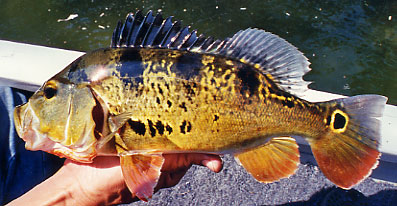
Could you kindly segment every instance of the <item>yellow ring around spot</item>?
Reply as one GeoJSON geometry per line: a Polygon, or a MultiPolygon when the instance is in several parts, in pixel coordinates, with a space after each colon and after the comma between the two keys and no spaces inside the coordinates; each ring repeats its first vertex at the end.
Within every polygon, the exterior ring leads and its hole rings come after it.
{"type": "Polygon", "coordinates": [[[332,113],[331,118],[331,120],[330,125],[332,125],[331,128],[334,132],[339,133],[344,133],[342,132],[346,131],[347,126],[349,122],[349,118],[347,114],[344,112],[338,109],[337,109],[332,113]],[[335,116],[337,114],[339,114],[344,117],[346,122],[343,128],[337,129],[334,128],[335,116]]]}

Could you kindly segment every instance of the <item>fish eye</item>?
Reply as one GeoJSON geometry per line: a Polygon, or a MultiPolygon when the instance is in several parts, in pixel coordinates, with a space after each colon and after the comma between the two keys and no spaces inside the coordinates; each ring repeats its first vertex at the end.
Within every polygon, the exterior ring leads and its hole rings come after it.
{"type": "Polygon", "coordinates": [[[54,85],[49,84],[45,86],[44,91],[44,96],[48,99],[50,99],[54,97],[55,95],[56,97],[57,91],[57,87],[56,89],[55,85],[54,85]]]}

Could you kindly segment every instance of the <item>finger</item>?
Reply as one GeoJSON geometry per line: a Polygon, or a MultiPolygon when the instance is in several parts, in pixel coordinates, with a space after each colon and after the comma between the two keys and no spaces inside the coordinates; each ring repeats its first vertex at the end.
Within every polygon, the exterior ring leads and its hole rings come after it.
{"type": "Polygon", "coordinates": [[[179,183],[179,182],[186,173],[187,172],[187,168],[186,170],[180,170],[176,172],[162,172],[162,173],[159,180],[157,185],[156,188],[157,189],[172,187],[179,183]]]}
{"type": "Polygon", "coordinates": [[[109,200],[108,200],[107,204],[112,205],[129,203],[137,201],[139,201],[139,199],[134,195],[130,192],[127,186],[123,186],[125,187],[120,187],[120,189],[116,192],[109,196],[109,200]]]}
{"type": "Polygon", "coordinates": [[[211,171],[218,172],[222,169],[222,162],[221,158],[217,155],[208,154],[196,153],[187,153],[183,154],[164,154],[165,161],[163,165],[162,171],[167,172],[175,171],[188,168],[193,164],[204,166],[205,166],[211,170],[211,171]]]}
{"type": "Polygon", "coordinates": [[[190,154],[187,156],[188,160],[194,164],[204,166],[211,170],[211,171],[216,172],[216,173],[221,171],[223,165],[222,162],[221,158],[217,155],[207,154],[190,154]]]}
{"type": "Polygon", "coordinates": [[[212,171],[217,173],[220,172],[223,166],[222,160],[220,158],[218,159],[205,159],[202,161],[202,165],[207,167],[208,168],[212,171]]]}

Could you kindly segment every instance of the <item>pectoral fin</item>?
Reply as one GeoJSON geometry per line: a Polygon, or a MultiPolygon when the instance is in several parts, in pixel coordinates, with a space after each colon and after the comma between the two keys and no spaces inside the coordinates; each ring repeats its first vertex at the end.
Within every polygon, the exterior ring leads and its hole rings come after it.
{"type": "Polygon", "coordinates": [[[112,132],[116,131],[124,125],[133,115],[134,114],[130,112],[126,112],[121,114],[113,116],[109,116],[108,120],[110,128],[112,132]]]}
{"type": "Polygon", "coordinates": [[[267,183],[276,181],[282,178],[286,178],[295,173],[298,167],[300,161],[299,157],[299,153],[298,146],[294,138],[288,137],[277,137],[272,139],[264,145],[258,148],[245,152],[235,155],[236,160],[238,160],[245,169],[257,180],[261,182],[267,183]]]}
{"type": "Polygon", "coordinates": [[[161,173],[161,168],[164,162],[164,157],[160,154],[155,154],[147,155],[138,154],[134,155],[125,155],[120,157],[121,161],[121,166],[123,175],[126,183],[131,193],[135,195],[140,199],[144,201],[148,201],[148,199],[152,197],[153,194],[161,173]]]}

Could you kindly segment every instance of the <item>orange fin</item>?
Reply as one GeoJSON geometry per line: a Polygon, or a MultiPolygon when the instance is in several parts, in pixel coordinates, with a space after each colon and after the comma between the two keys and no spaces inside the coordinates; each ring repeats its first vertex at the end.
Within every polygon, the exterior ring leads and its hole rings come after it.
{"type": "Polygon", "coordinates": [[[261,182],[267,183],[276,181],[294,174],[298,167],[300,161],[299,154],[298,146],[294,138],[288,137],[277,137],[272,139],[261,147],[238,154],[235,155],[236,160],[240,162],[243,167],[257,180],[261,182]]]}
{"type": "Polygon", "coordinates": [[[377,166],[377,160],[381,154],[376,149],[366,145],[359,141],[340,134],[339,138],[335,138],[328,134],[324,136],[319,140],[313,141],[311,144],[312,151],[321,170],[328,179],[341,188],[348,189],[357,184],[370,175],[372,169],[377,166]]]}
{"type": "Polygon", "coordinates": [[[123,155],[120,157],[121,161],[121,166],[123,175],[126,183],[131,193],[135,195],[140,199],[144,201],[148,201],[148,199],[152,197],[153,194],[161,173],[161,168],[164,162],[164,157],[160,154],[156,154],[146,155],[139,154],[135,155],[123,155]]]}
{"type": "Polygon", "coordinates": [[[328,125],[327,130],[322,133],[317,138],[308,139],[315,157],[320,168],[326,177],[338,186],[342,188],[348,189],[357,184],[370,175],[373,169],[377,166],[380,153],[377,149],[381,138],[380,131],[380,123],[379,119],[382,115],[387,98],[379,95],[360,95],[357,96],[321,103],[330,108],[330,112],[324,121],[328,125]]]}

